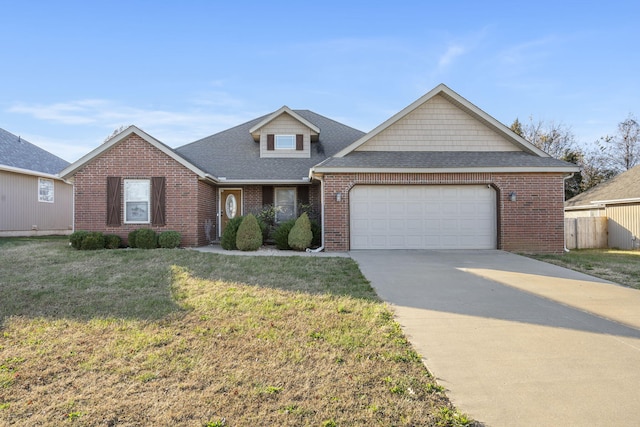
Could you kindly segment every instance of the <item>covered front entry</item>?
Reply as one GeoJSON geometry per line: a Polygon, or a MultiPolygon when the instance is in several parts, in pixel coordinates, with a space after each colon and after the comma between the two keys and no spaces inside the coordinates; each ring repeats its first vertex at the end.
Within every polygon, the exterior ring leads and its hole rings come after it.
{"type": "Polygon", "coordinates": [[[350,190],[350,249],[495,249],[497,245],[496,191],[488,185],[357,185],[350,190]]]}
{"type": "Polygon", "coordinates": [[[229,220],[242,215],[242,189],[220,189],[219,208],[219,213],[220,223],[219,236],[221,236],[229,220]]]}

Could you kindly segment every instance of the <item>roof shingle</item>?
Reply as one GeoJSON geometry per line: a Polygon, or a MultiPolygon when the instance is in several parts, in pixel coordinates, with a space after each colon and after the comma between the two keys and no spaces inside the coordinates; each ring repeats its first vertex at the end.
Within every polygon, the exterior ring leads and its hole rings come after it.
{"type": "Polygon", "coordinates": [[[595,201],[604,201],[640,198],[640,164],[627,171],[614,177],[609,180],[598,185],[576,196],[565,202],[566,207],[587,205],[595,201]]]}
{"type": "Polygon", "coordinates": [[[321,162],[364,135],[361,131],[355,129],[308,110],[292,110],[320,129],[319,140],[311,144],[311,158],[261,158],[259,144],[254,141],[250,132],[251,128],[270,115],[266,115],[240,125],[175,149],[176,152],[199,168],[216,177],[223,177],[229,180],[251,180],[272,181],[301,180],[309,175],[309,170],[315,165],[321,162]]]}
{"type": "Polygon", "coordinates": [[[11,167],[49,174],[56,174],[69,165],[68,162],[5,130],[0,128],[0,164],[11,167]]]}

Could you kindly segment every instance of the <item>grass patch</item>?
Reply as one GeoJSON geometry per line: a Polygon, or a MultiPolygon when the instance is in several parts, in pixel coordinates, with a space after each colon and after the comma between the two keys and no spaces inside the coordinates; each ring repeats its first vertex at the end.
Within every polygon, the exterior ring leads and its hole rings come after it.
{"type": "Polygon", "coordinates": [[[177,426],[314,425],[475,425],[457,413],[402,334],[389,309],[379,300],[352,260],[343,258],[225,256],[186,250],[122,250],[74,251],[64,239],[0,239],[0,396],[0,425],[173,425],[177,426]]]}
{"type": "Polygon", "coordinates": [[[536,259],[578,271],[623,285],[634,288],[640,289],[640,251],[627,251],[608,249],[590,249],[586,250],[572,250],[567,253],[559,255],[546,254],[526,255],[536,259]]]}

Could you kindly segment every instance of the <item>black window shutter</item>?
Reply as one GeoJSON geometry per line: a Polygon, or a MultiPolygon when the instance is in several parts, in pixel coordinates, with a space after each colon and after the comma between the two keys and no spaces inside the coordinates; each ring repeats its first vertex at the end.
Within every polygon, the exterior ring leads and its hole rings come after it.
{"type": "Polygon", "coordinates": [[[262,189],[262,202],[263,206],[266,205],[272,205],[274,202],[274,190],[273,186],[263,186],[262,189]]]}
{"type": "Polygon", "coordinates": [[[107,177],[107,223],[108,226],[121,226],[121,192],[120,177],[107,177]]]}
{"type": "Polygon", "coordinates": [[[297,134],[296,137],[296,150],[301,151],[299,150],[303,150],[304,146],[303,145],[303,135],[301,134],[297,134]]]}
{"type": "Polygon", "coordinates": [[[151,223],[155,226],[163,226],[166,224],[165,203],[165,177],[153,177],[151,180],[152,189],[151,187],[152,194],[151,203],[152,208],[151,213],[151,223]]]}
{"type": "Polygon", "coordinates": [[[310,204],[309,197],[309,187],[307,186],[299,186],[297,189],[297,203],[300,204],[308,205],[310,204]]]}
{"type": "Polygon", "coordinates": [[[267,150],[271,151],[274,150],[275,144],[275,138],[274,134],[267,134],[267,150]]]}

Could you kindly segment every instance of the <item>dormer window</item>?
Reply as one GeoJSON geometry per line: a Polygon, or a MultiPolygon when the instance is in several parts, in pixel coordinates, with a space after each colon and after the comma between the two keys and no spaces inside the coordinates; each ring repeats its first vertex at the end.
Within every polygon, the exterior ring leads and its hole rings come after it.
{"type": "Polygon", "coordinates": [[[304,151],[304,135],[302,134],[288,135],[290,134],[267,134],[267,142],[266,149],[269,151],[279,150],[288,151],[294,150],[297,151],[304,151]]]}
{"type": "Polygon", "coordinates": [[[275,135],[275,149],[296,149],[296,135],[275,135]]]}

